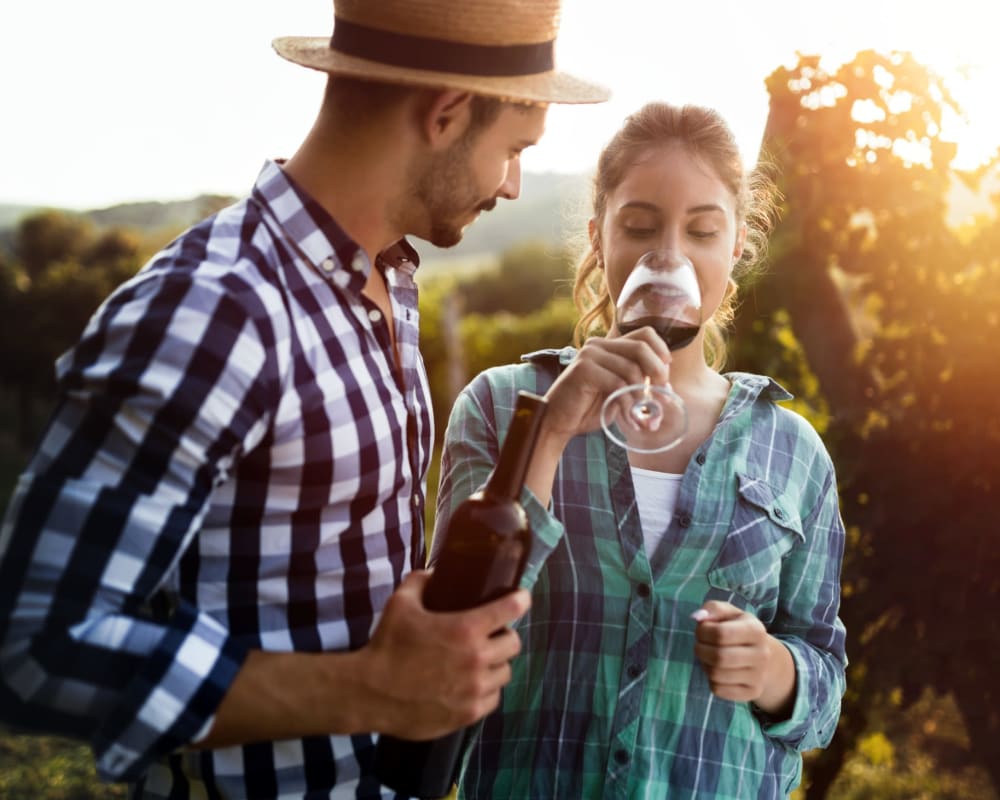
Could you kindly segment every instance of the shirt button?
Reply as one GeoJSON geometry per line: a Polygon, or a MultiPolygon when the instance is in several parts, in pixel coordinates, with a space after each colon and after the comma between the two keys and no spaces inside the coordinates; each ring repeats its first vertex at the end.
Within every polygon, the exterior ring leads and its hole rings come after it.
{"type": "Polygon", "coordinates": [[[327,258],[321,263],[321,267],[325,272],[330,273],[334,271],[336,265],[333,259],[327,258]]]}
{"type": "Polygon", "coordinates": [[[382,314],[378,309],[373,309],[368,312],[368,316],[372,323],[376,323],[382,320],[382,314]]]}
{"type": "Polygon", "coordinates": [[[632,679],[636,679],[640,675],[642,671],[640,667],[635,664],[633,664],[628,667],[627,672],[628,676],[632,679]]]}
{"type": "Polygon", "coordinates": [[[679,517],[678,521],[680,526],[684,528],[690,527],[692,520],[690,514],[684,513],[679,517]]]}
{"type": "Polygon", "coordinates": [[[414,508],[418,508],[421,504],[421,499],[419,495],[415,494],[412,497],[412,504],[414,508]]]}
{"type": "Polygon", "coordinates": [[[352,269],[357,272],[361,272],[365,269],[367,260],[362,252],[357,252],[353,258],[351,264],[352,269]]]}
{"type": "Polygon", "coordinates": [[[619,749],[615,751],[614,758],[619,764],[624,765],[628,763],[630,759],[629,753],[624,749],[619,749]]]}
{"type": "Polygon", "coordinates": [[[637,587],[637,592],[639,596],[644,598],[649,596],[651,592],[650,586],[645,583],[640,583],[637,587]]]}
{"type": "Polygon", "coordinates": [[[696,457],[696,462],[700,465],[704,465],[706,461],[706,457],[704,453],[700,452],[696,457]]]}

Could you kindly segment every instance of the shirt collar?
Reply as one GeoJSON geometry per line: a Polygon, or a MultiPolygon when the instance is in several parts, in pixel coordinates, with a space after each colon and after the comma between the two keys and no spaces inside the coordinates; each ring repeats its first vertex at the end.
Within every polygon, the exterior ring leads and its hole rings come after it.
{"type": "Polygon", "coordinates": [[[769,376],[743,372],[729,372],[723,374],[732,384],[737,385],[746,390],[754,399],[762,395],[767,399],[777,402],[793,399],[794,395],[769,376]]]}
{"type": "Polygon", "coordinates": [[[376,263],[381,269],[392,268],[399,270],[411,277],[419,266],[420,258],[416,250],[406,239],[402,238],[382,251],[376,258],[376,263]]]}
{"type": "Polygon", "coordinates": [[[734,417],[759,400],[774,402],[780,402],[792,399],[793,395],[771,378],[767,376],[742,372],[730,372],[723,375],[730,381],[731,387],[727,400],[720,418],[720,423],[734,417]]]}
{"type": "MultiPolygon", "coordinates": [[[[283,170],[279,162],[268,160],[264,165],[253,188],[252,196],[270,212],[286,237],[287,241],[323,278],[345,289],[360,293],[366,282],[372,266],[363,250],[340,226],[332,216],[283,170]]],[[[411,275],[419,265],[419,255],[404,237],[375,257],[380,269],[397,268],[411,275]]]]}

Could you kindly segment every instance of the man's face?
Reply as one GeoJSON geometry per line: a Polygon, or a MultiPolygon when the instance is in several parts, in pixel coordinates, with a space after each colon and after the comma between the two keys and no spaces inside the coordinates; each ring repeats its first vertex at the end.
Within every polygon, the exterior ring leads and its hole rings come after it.
{"type": "Polygon", "coordinates": [[[423,237],[438,247],[452,247],[460,241],[466,227],[474,221],[482,211],[492,210],[498,198],[514,199],[519,196],[521,175],[520,154],[525,148],[537,143],[543,132],[547,108],[504,104],[497,117],[483,128],[466,135],[448,149],[425,162],[414,185],[415,198],[422,208],[427,232],[423,237]]]}

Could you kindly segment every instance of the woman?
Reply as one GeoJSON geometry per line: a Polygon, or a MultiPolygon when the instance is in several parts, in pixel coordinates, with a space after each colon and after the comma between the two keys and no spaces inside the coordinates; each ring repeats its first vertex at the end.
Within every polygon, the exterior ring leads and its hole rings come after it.
{"type": "Polygon", "coordinates": [[[758,260],[772,209],[767,181],[746,173],[731,131],[714,110],[656,103],[629,117],[598,160],[588,248],[578,268],[574,295],[582,313],[576,339],[604,330],[574,348],[534,353],[524,363],[487,370],[470,383],[455,404],[446,434],[437,522],[442,531],[456,505],[484,483],[507,429],[518,389],[544,394],[550,402],[522,496],[536,538],[523,584],[533,590],[532,610],[517,625],[524,645],[499,709],[485,719],[459,776],[460,796],[479,798],[751,798],[785,796],[801,781],[801,751],[827,745],[836,727],[844,685],[845,633],[838,616],[843,536],[833,466],[818,436],[804,419],[775,404],[791,396],[766,376],[719,372],[723,354],[722,327],[732,318],[736,276],[758,260]],[[672,353],[649,327],[620,336],[611,319],[615,300],[639,255],[662,249],[692,261],[702,294],[706,321],[693,344],[672,353]],[[679,445],[661,454],[632,455],[605,438],[599,423],[601,404],[612,391],[647,376],[670,383],[687,405],[690,427],[679,445]]]}

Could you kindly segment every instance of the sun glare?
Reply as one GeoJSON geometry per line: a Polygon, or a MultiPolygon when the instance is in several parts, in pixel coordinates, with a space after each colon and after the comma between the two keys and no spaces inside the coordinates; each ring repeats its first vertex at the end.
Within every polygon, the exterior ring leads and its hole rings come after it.
{"type": "Polygon", "coordinates": [[[954,165],[958,169],[974,169],[992,158],[1000,147],[1000,110],[997,103],[997,87],[1000,83],[1000,55],[996,63],[988,67],[966,68],[957,69],[943,76],[963,112],[963,117],[945,118],[943,125],[942,136],[955,141],[959,147],[954,165]]]}
{"type": "MultiPolygon", "coordinates": [[[[132,200],[182,198],[205,192],[240,194],[266,156],[290,155],[310,125],[322,79],[278,59],[268,44],[275,34],[321,32],[331,25],[329,4],[177,0],[158,11],[153,25],[162,35],[152,40],[128,33],[150,27],[131,0],[102,0],[98,9],[69,0],[0,4],[0,74],[19,76],[0,87],[5,109],[32,124],[0,126],[0,148],[19,157],[0,162],[0,202],[96,207],[132,200]],[[243,79],[208,92],[205,84],[220,77],[219,64],[237,65],[243,79]],[[242,23],[238,34],[220,37],[238,11],[242,23]],[[176,42],[185,42],[185,58],[176,60],[176,42]],[[47,52],[60,52],[60,59],[45,58],[47,52]],[[52,17],[64,23],[52,30],[52,17]],[[33,46],[46,40],[48,51],[33,46]]],[[[652,99],[715,106],[731,124],[749,161],[755,160],[768,115],[767,76],[783,64],[793,67],[797,53],[823,55],[820,67],[834,69],[864,50],[912,52],[918,62],[937,70],[965,112],[948,120],[940,135],[958,145],[955,168],[972,170],[992,157],[1000,146],[1000,50],[995,45],[1000,13],[979,0],[950,0],[943,8],[922,0],[841,0],[818,21],[811,6],[798,0],[719,0],[717,17],[726,23],[706,26],[705,10],[696,4],[663,4],[642,0],[566,0],[558,62],[570,71],[613,88],[612,101],[593,108],[553,107],[543,142],[525,153],[525,168],[533,171],[586,172],[625,116],[652,99]]],[[[839,101],[838,95],[817,93],[818,106],[839,101]]]]}

